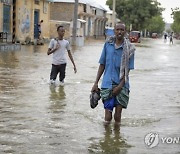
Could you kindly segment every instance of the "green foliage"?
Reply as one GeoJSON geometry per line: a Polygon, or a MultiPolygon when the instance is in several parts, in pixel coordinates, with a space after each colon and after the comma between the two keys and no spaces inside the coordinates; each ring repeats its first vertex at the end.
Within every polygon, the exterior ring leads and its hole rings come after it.
{"type": "Polygon", "coordinates": [[[172,8],[172,13],[174,21],[171,27],[175,33],[180,33],[180,12],[179,8],[177,8],[173,10],[172,8]]]}
{"type": "MultiPolygon", "coordinates": [[[[132,25],[133,30],[142,30],[146,28],[149,22],[148,22],[152,17],[157,16],[159,15],[160,17],[162,10],[163,12],[163,8],[160,7],[160,3],[157,2],[157,0],[116,0],[116,11],[119,19],[120,18],[128,27],[131,23],[132,25]]],[[[113,0],[107,0],[106,4],[109,5],[110,9],[112,9],[113,0]]]]}
{"type": "Polygon", "coordinates": [[[155,16],[151,18],[148,22],[148,24],[147,28],[150,33],[154,33],[152,32],[158,33],[162,33],[164,31],[165,25],[165,21],[164,23],[163,18],[159,15],[157,16],[155,16]]]}

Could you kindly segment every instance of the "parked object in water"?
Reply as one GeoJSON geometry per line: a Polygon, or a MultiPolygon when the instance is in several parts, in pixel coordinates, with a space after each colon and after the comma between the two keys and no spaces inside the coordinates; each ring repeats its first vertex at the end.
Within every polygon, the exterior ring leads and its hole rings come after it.
{"type": "Polygon", "coordinates": [[[131,31],[129,35],[129,38],[130,42],[139,43],[141,42],[141,35],[139,31],[131,31]]]}
{"type": "Polygon", "coordinates": [[[152,38],[157,38],[158,36],[158,34],[156,33],[152,33],[152,38]]]}

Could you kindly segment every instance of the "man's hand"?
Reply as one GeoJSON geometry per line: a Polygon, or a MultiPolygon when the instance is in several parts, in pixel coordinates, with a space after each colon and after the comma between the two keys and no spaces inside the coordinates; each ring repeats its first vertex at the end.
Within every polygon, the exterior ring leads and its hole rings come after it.
{"type": "Polygon", "coordinates": [[[50,47],[48,50],[47,55],[49,55],[53,53],[58,49],[60,48],[60,44],[58,42],[55,47],[56,48],[51,49],[50,47]]]}
{"type": "Polygon", "coordinates": [[[58,43],[57,43],[55,48],[53,49],[56,50],[60,48],[60,44],[58,43]]]}
{"type": "Polygon", "coordinates": [[[98,89],[98,84],[94,84],[91,90],[91,92],[92,92],[96,91],[97,93],[98,89]]]}
{"type": "Polygon", "coordinates": [[[113,96],[117,96],[120,92],[122,88],[123,87],[118,86],[114,88],[113,89],[113,93],[112,91],[113,96]]]}

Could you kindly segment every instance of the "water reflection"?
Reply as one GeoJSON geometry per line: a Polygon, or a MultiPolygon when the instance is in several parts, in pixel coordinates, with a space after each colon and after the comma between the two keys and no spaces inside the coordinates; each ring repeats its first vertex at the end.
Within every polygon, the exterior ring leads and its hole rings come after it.
{"type": "Polygon", "coordinates": [[[57,101],[62,100],[66,98],[66,95],[64,91],[64,87],[61,86],[57,87],[53,85],[48,86],[50,87],[50,93],[51,91],[50,96],[50,100],[55,101],[57,101]]]}
{"type": "Polygon", "coordinates": [[[5,68],[16,68],[18,66],[19,60],[16,55],[16,52],[0,52],[0,67],[5,68]]]}
{"type": "Polygon", "coordinates": [[[92,143],[89,148],[89,152],[92,153],[97,153],[114,154],[119,154],[121,153],[126,154],[128,152],[128,148],[132,147],[127,143],[126,139],[125,139],[120,135],[120,131],[119,126],[116,125],[115,124],[113,128],[111,125],[104,125],[105,130],[104,135],[104,137],[97,142],[99,143],[95,143],[94,139],[89,139],[93,142],[92,143]]]}
{"type": "MultiPolygon", "coordinates": [[[[16,89],[19,85],[21,81],[19,80],[21,79],[17,79],[17,75],[16,71],[18,68],[19,62],[19,58],[17,54],[17,52],[0,52],[0,93],[3,94],[6,94],[6,98],[12,98],[9,95],[12,90],[16,89]]],[[[0,98],[0,102],[4,102],[1,100],[0,98]]],[[[3,98],[3,97],[1,94],[1,98],[3,98]]]]}
{"type": "Polygon", "coordinates": [[[50,90],[50,94],[49,98],[51,103],[50,106],[50,108],[53,113],[62,112],[64,107],[66,106],[66,104],[64,100],[65,100],[66,96],[64,89],[64,87],[60,86],[57,87],[53,85],[51,85],[49,86],[50,90]]]}

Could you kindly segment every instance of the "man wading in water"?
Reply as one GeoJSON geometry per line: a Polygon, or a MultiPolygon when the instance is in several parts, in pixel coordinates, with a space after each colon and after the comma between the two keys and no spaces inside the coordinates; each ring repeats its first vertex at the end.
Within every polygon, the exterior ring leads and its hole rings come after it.
{"type": "Polygon", "coordinates": [[[63,39],[65,32],[65,30],[63,26],[58,26],[57,28],[58,38],[52,39],[50,42],[47,54],[49,55],[53,53],[52,67],[50,75],[50,83],[53,84],[55,83],[56,78],[59,72],[59,77],[60,85],[62,86],[64,85],[65,73],[67,60],[66,59],[66,50],[68,53],[68,55],[74,67],[74,72],[76,73],[77,71],[76,66],[73,59],[72,55],[70,51],[70,45],[68,41],[63,39]]]}
{"type": "Polygon", "coordinates": [[[105,114],[105,124],[109,124],[111,122],[113,109],[115,106],[115,112],[114,116],[115,124],[120,124],[121,120],[121,116],[122,108],[127,108],[128,103],[129,99],[129,71],[134,68],[134,55],[135,49],[133,45],[124,36],[126,32],[124,23],[116,23],[115,27],[114,28],[115,37],[110,38],[104,45],[101,56],[99,62],[100,63],[97,75],[96,80],[92,88],[91,92],[98,91],[98,83],[103,73],[104,73],[100,92],[102,100],[104,104],[105,114]]]}

